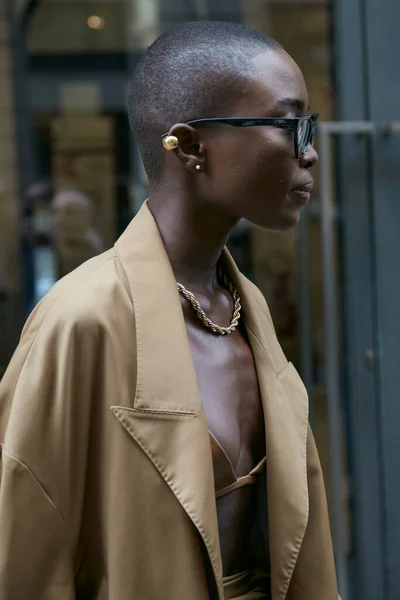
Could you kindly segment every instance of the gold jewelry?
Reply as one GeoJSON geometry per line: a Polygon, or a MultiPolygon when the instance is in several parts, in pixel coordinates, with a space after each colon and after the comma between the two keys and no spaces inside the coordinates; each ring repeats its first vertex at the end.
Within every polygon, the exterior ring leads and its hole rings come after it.
{"type": "Polygon", "coordinates": [[[173,150],[177,148],[179,144],[179,139],[175,136],[169,135],[162,139],[162,141],[163,145],[166,150],[173,150]]]}
{"type": "Polygon", "coordinates": [[[179,291],[191,304],[197,315],[204,325],[209,328],[215,333],[221,335],[229,335],[236,329],[241,315],[241,303],[239,295],[232,282],[228,278],[221,268],[219,272],[227,290],[231,293],[233,301],[234,307],[233,317],[229,326],[227,327],[220,326],[212,322],[206,315],[193,293],[189,291],[181,284],[177,282],[177,286],[179,291]]]}

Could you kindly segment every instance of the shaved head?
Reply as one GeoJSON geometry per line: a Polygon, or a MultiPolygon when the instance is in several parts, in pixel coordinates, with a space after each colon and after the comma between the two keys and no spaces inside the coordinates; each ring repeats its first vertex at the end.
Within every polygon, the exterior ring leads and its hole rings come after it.
{"type": "Polygon", "coordinates": [[[163,148],[160,137],[175,123],[200,118],[228,116],[240,93],[254,58],[265,51],[282,48],[277,42],[261,33],[239,24],[214,21],[187,22],[166,32],[144,53],[133,75],[129,96],[128,113],[131,128],[139,147],[150,185],[157,183],[161,177],[163,161],[163,148]]]}

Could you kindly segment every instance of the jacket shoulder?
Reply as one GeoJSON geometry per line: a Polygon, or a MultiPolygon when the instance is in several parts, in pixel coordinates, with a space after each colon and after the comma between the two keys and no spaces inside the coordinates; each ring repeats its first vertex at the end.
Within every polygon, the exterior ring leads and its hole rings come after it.
{"type": "Polygon", "coordinates": [[[89,261],[56,283],[31,314],[22,332],[20,341],[0,384],[0,442],[4,437],[12,407],[14,403],[33,406],[42,402],[54,403],[50,384],[56,380],[67,381],[70,376],[76,381],[83,379],[90,381],[99,367],[99,361],[105,360],[105,356],[115,364],[115,372],[125,367],[127,361],[131,366],[135,364],[136,349],[135,320],[129,288],[115,252],[111,250],[89,261]],[[49,393],[44,392],[47,385],[49,393]]]}
{"type": "Polygon", "coordinates": [[[93,323],[98,319],[102,320],[106,317],[108,308],[115,297],[124,297],[129,300],[129,287],[115,251],[111,250],[86,262],[69,274],[58,281],[32,312],[27,321],[22,333],[21,340],[28,336],[35,335],[46,323],[54,326],[58,324],[64,326],[68,323],[93,323]]]}

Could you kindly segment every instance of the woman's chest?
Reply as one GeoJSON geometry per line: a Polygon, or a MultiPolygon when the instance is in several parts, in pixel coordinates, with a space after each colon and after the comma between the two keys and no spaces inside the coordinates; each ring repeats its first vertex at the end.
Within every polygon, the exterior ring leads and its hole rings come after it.
{"type": "Polygon", "coordinates": [[[198,334],[189,330],[188,337],[202,403],[210,431],[223,448],[238,477],[247,474],[265,455],[265,432],[263,412],[256,367],[250,345],[244,335],[237,330],[232,335],[224,337],[198,334]]]}

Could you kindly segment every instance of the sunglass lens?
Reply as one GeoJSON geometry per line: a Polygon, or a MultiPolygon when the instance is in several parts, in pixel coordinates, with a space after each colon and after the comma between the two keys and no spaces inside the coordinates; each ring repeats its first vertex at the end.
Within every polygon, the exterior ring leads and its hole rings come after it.
{"type": "Polygon", "coordinates": [[[316,134],[317,126],[317,122],[315,121],[313,121],[311,125],[311,129],[310,142],[308,142],[312,145],[314,145],[315,138],[316,134]]]}
{"type": "Polygon", "coordinates": [[[304,118],[300,118],[298,125],[298,133],[297,131],[298,139],[298,148],[299,156],[303,155],[310,141],[310,125],[309,121],[307,117],[302,117],[304,118]]]}

